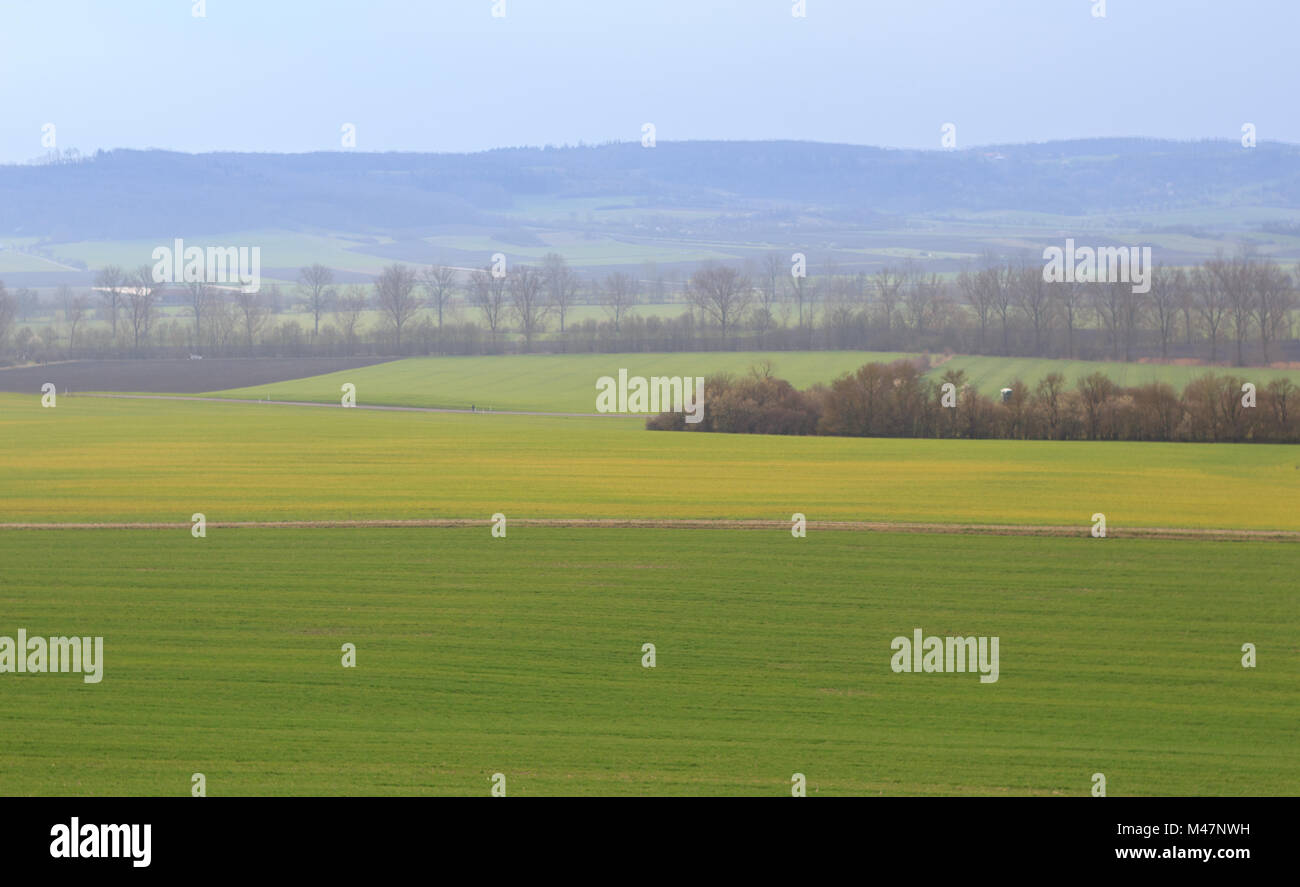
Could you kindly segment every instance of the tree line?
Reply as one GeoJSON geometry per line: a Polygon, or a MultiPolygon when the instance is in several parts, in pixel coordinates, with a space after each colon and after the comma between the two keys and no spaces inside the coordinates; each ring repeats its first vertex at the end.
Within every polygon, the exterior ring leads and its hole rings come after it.
{"type": "Polygon", "coordinates": [[[158,356],[196,350],[216,356],[479,354],[521,351],[875,350],[1119,360],[1188,359],[1245,365],[1300,358],[1294,320],[1300,274],[1243,248],[1230,257],[1220,254],[1192,268],[1154,266],[1146,293],[1127,283],[1046,282],[1041,261],[990,256],[948,278],[908,260],[870,272],[846,273],[829,261],[812,273],[799,273],[799,257],[773,253],[740,264],[706,263],[684,278],[650,268],[643,277],[621,270],[581,274],[556,252],[536,263],[463,268],[390,264],[368,285],[339,283],[333,270],[319,264],[304,267],[289,290],[274,284],[254,293],[197,282],[170,288],[154,282],[149,265],[129,271],[113,265],[100,269],[90,292],[60,287],[51,306],[57,321],[41,328],[19,327],[37,308],[34,290],[7,291],[0,280],[0,353],[31,360],[75,356],[158,356]],[[681,306],[677,316],[641,312],[648,303],[681,306]],[[576,320],[574,314],[581,306],[597,306],[599,316],[576,320]],[[308,323],[281,316],[288,306],[307,313],[308,323]],[[181,315],[163,313],[164,300],[183,309],[181,315]]]}
{"type": "Polygon", "coordinates": [[[1189,382],[1180,393],[1164,382],[1124,388],[1102,373],[1094,373],[1069,386],[1061,373],[1051,373],[1032,386],[1016,379],[997,400],[981,394],[971,386],[962,370],[947,370],[936,378],[928,374],[928,359],[868,363],[828,384],[800,390],[773,375],[770,363],[763,362],[745,376],[721,375],[705,378],[703,420],[689,425],[683,413],[667,412],[647,419],[647,429],[740,433],[869,437],[1236,442],[1300,443],[1300,387],[1284,376],[1257,387],[1233,375],[1206,374],[1189,382]]]}

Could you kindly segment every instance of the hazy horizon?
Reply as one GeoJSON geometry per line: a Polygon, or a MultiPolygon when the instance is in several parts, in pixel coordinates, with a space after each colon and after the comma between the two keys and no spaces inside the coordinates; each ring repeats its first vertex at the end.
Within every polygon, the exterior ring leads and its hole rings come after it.
{"type": "MultiPolygon", "coordinates": [[[[1183,139],[1118,135],[1120,136],[1071,137],[1021,142],[994,142],[969,145],[954,149],[881,145],[804,139],[707,139],[659,140],[658,145],[683,145],[707,143],[740,144],[784,143],[871,149],[904,152],[922,152],[940,154],[981,151],[1004,148],[1063,145],[1092,141],[1151,141],[1182,145],[1200,143],[1237,143],[1239,139],[1203,137],[1183,139]]],[[[462,151],[416,150],[405,149],[363,150],[333,148],[312,150],[224,150],[220,149],[187,151],[156,147],[108,146],[83,153],[83,157],[93,157],[95,151],[111,152],[120,151],[156,152],[197,156],[213,154],[242,154],[293,157],[325,153],[330,154],[376,155],[395,154],[430,155],[469,155],[513,151],[570,150],[639,144],[636,140],[609,141],[563,144],[514,144],[462,151]]],[[[0,161],[0,167],[45,161],[48,156],[39,154],[25,160],[0,161]]],[[[1274,139],[1259,139],[1259,144],[1300,147],[1300,142],[1274,139]]]]}
{"type": "Polygon", "coordinates": [[[1254,124],[1259,142],[1300,143],[1290,90],[1300,72],[1291,46],[1295,9],[1279,0],[1244,0],[1229,8],[1210,0],[1135,4],[1108,0],[1104,19],[1093,15],[1095,0],[1051,4],[1014,0],[993,7],[957,0],[875,7],[841,0],[806,0],[807,17],[793,17],[791,0],[720,0],[706,5],[680,0],[630,0],[615,5],[581,0],[505,0],[505,17],[493,17],[494,0],[469,0],[435,9],[382,0],[364,5],[286,0],[271,7],[243,0],[208,0],[197,18],[192,0],[144,0],[127,8],[98,6],[89,0],[55,0],[8,10],[0,41],[6,115],[0,122],[0,163],[26,162],[57,149],[298,154],[342,149],[342,126],[354,125],[356,152],[469,153],[503,148],[594,145],[641,140],[643,123],[654,123],[657,141],[798,141],[905,149],[940,149],[941,126],[953,123],[957,149],[1100,138],[1239,140],[1243,124],[1254,124]]]}

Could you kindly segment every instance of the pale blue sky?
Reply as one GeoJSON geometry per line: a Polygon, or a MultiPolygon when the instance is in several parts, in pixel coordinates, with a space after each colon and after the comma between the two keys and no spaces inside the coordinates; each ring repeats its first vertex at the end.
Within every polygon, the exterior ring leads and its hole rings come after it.
{"type": "Polygon", "coordinates": [[[1298,0],[1108,0],[1106,19],[1093,18],[1094,0],[809,0],[806,19],[791,16],[792,0],[505,0],[506,18],[492,17],[493,0],[206,0],[206,18],[191,17],[192,0],[0,0],[0,163],[42,155],[41,127],[54,122],[58,146],[86,151],[114,147],[291,152],[339,149],[342,123],[357,125],[357,150],[463,151],[505,146],[639,140],[642,123],[654,122],[660,139],[799,139],[938,149],[942,123],[957,124],[958,146],[1100,136],[1237,139],[1243,122],[1255,123],[1260,139],[1300,142],[1298,0]]]}

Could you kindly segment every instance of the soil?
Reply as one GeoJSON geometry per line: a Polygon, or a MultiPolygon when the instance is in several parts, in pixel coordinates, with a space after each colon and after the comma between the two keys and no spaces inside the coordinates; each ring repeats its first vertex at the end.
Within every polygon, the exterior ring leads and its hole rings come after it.
{"type": "Polygon", "coordinates": [[[245,359],[167,359],[74,361],[0,369],[0,391],[39,394],[44,383],[54,382],[60,395],[66,392],[104,391],[179,393],[198,393],[275,383],[383,363],[387,359],[285,358],[249,358],[245,359]]]}

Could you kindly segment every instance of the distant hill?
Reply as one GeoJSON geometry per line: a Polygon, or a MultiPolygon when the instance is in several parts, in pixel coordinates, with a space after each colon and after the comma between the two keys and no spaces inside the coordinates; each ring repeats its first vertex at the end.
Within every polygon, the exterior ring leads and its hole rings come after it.
{"type": "Polygon", "coordinates": [[[1300,146],[1264,143],[1251,150],[1226,141],[1188,143],[1137,139],[1105,139],[988,147],[952,152],[903,150],[802,142],[665,142],[650,150],[634,143],[543,149],[504,149],[472,154],[360,153],[338,152],[289,155],[217,153],[194,155],[160,151],[116,150],[98,153],[78,163],[0,166],[0,236],[35,236],[51,241],[164,237],[265,228],[342,230],[384,234],[451,225],[494,225],[521,200],[595,198],[652,210],[691,208],[737,213],[763,213],[766,219],[821,217],[839,222],[866,223],[886,217],[961,211],[1023,211],[1059,214],[1086,214],[1248,206],[1300,209],[1300,146]]]}

